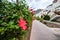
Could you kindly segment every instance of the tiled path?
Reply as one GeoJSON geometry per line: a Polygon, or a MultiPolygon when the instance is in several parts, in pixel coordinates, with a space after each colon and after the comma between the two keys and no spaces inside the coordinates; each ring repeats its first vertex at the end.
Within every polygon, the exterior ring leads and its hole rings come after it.
{"type": "Polygon", "coordinates": [[[53,33],[50,29],[49,31],[49,28],[47,26],[36,20],[34,20],[33,23],[32,27],[30,40],[58,40],[55,38],[57,38],[53,33]]]}

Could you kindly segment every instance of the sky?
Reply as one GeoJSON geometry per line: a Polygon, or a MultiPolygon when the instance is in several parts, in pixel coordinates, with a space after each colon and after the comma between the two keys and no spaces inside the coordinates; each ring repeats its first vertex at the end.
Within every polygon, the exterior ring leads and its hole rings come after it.
{"type": "Polygon", "coordinates": [[[28,5],[29,5],[29,7],[35,10],[40,9],[45,9],[48,5],[52,4],[52,1],[54,0],[26,0],[28,5]]]}
{"type": "MultiPolygon", "coordinates": [[[[52,4],[52,1],[54,0],[26,0],[26,2],[30,9],[31,8],[34,10],[41,9],[45,9],[48,5],[52,4]]],[[[8,0],[10,1],[12,0],[8,0]]],[[[16,0],[14,0],[14,1],[15,1],[16,0]]]]}

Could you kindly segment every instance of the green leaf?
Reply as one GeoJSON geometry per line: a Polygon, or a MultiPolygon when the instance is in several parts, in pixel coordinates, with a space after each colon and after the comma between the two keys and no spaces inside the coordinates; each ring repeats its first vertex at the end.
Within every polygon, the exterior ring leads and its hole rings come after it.
{"type": "Polygon", "coordinates": [[[15,28],[18,29],[19,29],[19,26],[15,25],[15,28]]]}
{"type": "Polygon", "coordinates": [[[17,38],[13,38],[12,40],[19,40],[17,38]]]}
{"type": "Polygon", "coordinates": [[[5,33],[4,32],[6,31],[6,28],[2,27],[0,27],[0,31],[1,35],[5,33]]]}
{"type": "Polygon", "coordinates": [[[0,23],[4,22],[2,21],[4,20],[0,20],[0,23]]]}
{"type": "Polygon", "coordinates": [[[17,15],[18,14],[13,14],[12,18],[16,17],[17,15]]]}
{"type": "Polygon", "coordinates": [[[4,27],[0,27],[0,32],[5,31],[8,29],[4,27]]]}
{"type": "Polygon", "coordinates": [[[1,33],[4,29],[4,27],[0,27],[0,31],[1,33]]]}
{"type": "Polygon", "coordinates": [[[8,23],[4,22],[3,21],[2,25],[6,25],[8,23]]]}
{"type": "Polygon", "coordinates": [[[15,28],[14,25],[14,21],[10,21],[9,24],[9,28],[15,28]]]}
{"type": "Polygon", "coordinates": [[[9,25],[13,25],[14,23],[14,21],[10,21],[9,24],[9,25]]]}
{"type": "Polygon", "coordinates": [[[9,18],[11,18],[11,16],[6,17],[9,18]]]}
{"type": "Polygon", "coordinates": [[[16,27],[13,25],[9,25],[9,29],[10,28],[14,29],[16,27]]]}
{"type": "Polygon", "coordinates": [[[1,34],[2,36],[4,33],[4,31],[2,31],[1,34]]]}

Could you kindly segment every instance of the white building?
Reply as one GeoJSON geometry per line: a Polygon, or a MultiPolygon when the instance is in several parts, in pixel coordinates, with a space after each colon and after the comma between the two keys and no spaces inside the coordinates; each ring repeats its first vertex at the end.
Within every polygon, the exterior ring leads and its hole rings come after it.
{"type": "Polygon", "coordinates": [[[38,16],[41,17],[41,15],[46,14],[48,10],[44,9],[41,10],[43,11],[35,12],[37,13],[33,16],[38,17],[38,16]]]}
{"type": "Polygon", "coordinates": [[[60,0],[54,0],[52,4],[51,4],[45,9],[41,11],[39,11],[41,12],[35,15],[36,16],[42,17],[40,16],[43,14],[45,14],[49,12],[50,17],[54,17],[55,15],[54,11],[56,11],[54,10],[60,11],[60,0]]]}
{"type": "Polygon", "coordinates": [[[55,12],[55,10],[60,11],[60,0],[55,0],[52,2],[54,3],[50,5],[45,9],[49,10],[50,10],[49,16],[50,15],[51,17],[55,16],[54,10],[55,12]]]}

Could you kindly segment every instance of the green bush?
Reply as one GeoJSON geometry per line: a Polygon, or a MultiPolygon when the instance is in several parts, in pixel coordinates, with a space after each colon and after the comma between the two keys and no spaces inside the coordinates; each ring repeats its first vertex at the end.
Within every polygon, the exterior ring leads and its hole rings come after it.
{"type": "Polygon", "coordinates": [[[44,18],[42,19],[46,20],[50,20],[50,16],[48,15],[44,15],[44,18]]]}
{"type": "Polygon", "coordinates": [[[34,18],[37,20],[42,21],[43,19],[44,18],[40,18],[39,16],[34,18]]]}
{"type": "Polygon", "coordinates": [[[45,20],[50,20],[50,16],[48,14],[44,14],[40,17],[43,18],[45,20]]]}
{"type": "Polygon", "coordinates": [[[18,39],[23,40],[25,35],[27,31],[27,30],[31,24],[32,20],[32,16],[29,14],[31,14],[28,9],[28,7],[25,3],[25,1],[20,1],[20,3],[19,4],[13,3],[7,1],[5,2],[0,2],[0,40],[20,40],[18,39]],[[25,20],[27,24],[26,23],[27,29],[26,30],[22,30],[21,27],[18,26],[18,22],[17,22],[20,18],[21,17],[25,20]]]}

